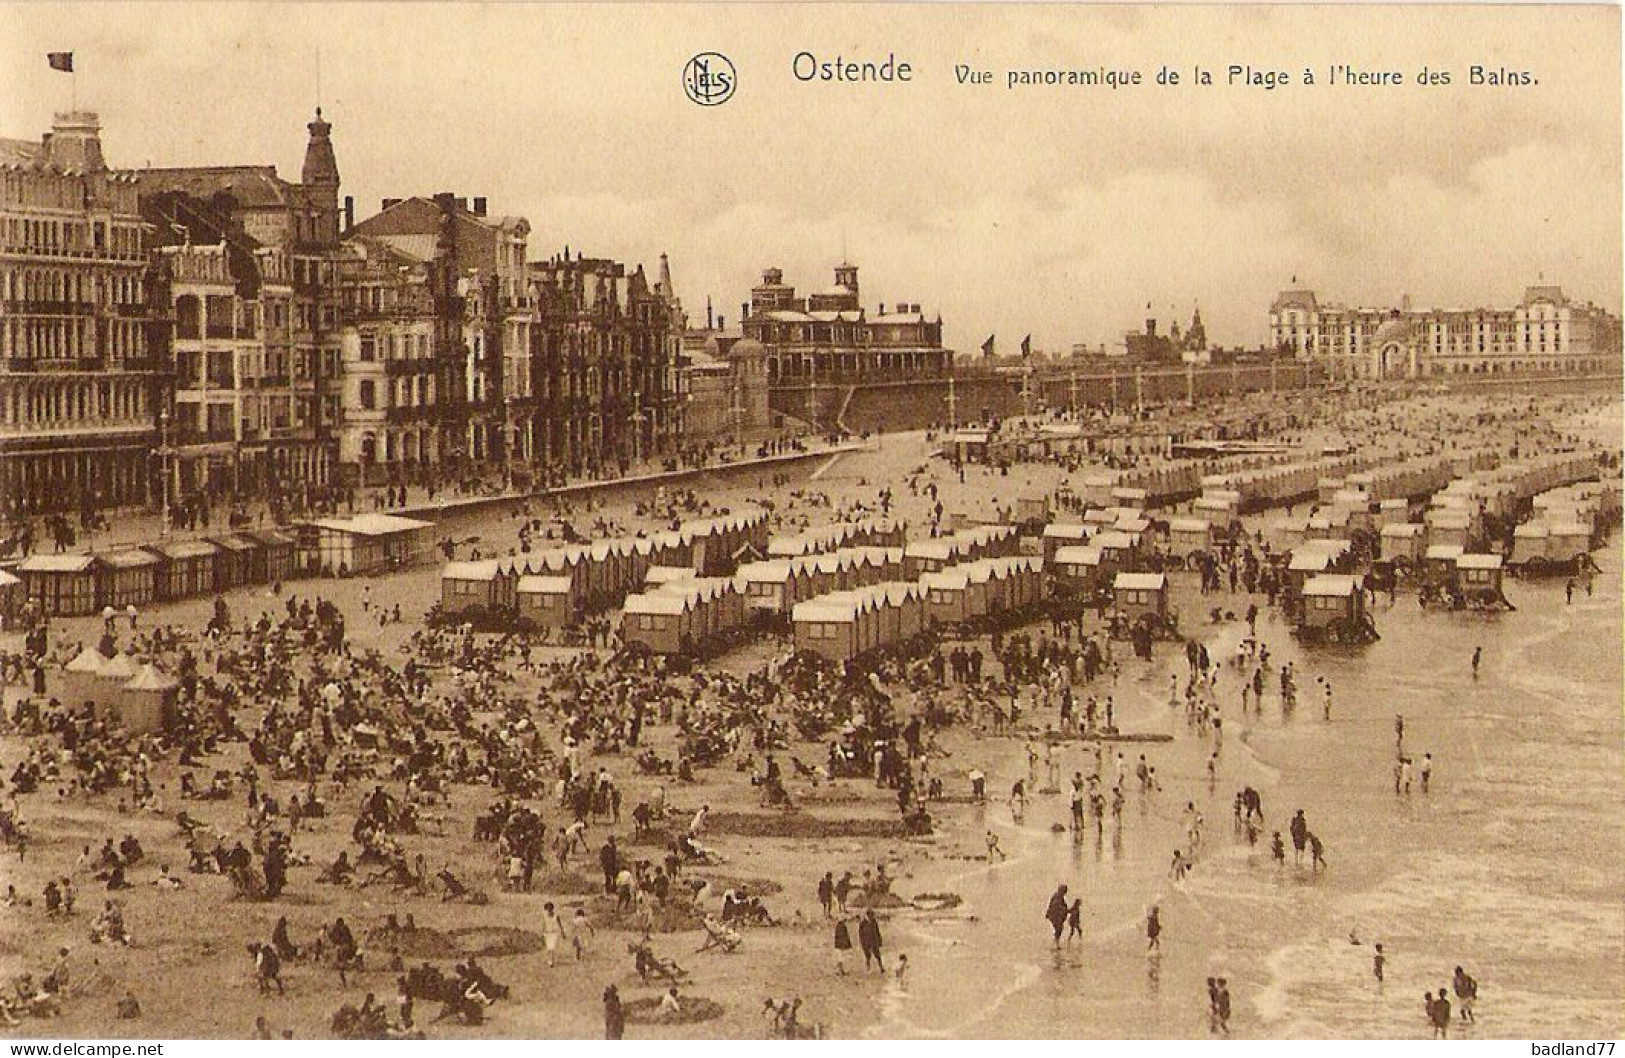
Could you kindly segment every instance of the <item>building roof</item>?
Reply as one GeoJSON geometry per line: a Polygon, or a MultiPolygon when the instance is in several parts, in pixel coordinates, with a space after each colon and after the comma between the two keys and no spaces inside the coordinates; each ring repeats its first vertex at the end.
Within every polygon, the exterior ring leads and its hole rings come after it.
{"type": "Polygon", "coordinates": [[[379,513],[367,513],[347,519],[326,519],[312,523],[320,528],[366,536],[381,536],[432,528],[432,523],[404,517],[379,513]]]}
{"type": "Polygon", "coordinates": [[[184,541],[175,543],[151,545],[151,550],[164,557],[173,560],[214,556],[220,549],[206,541],[198,540],[196,541],[184,541]]]}
{"type": "Polygon", "coordinates": [[[1276,312],[1291,308],[1295,308],[1313,312],[1318,308],[1315,294],[1311,290],[1300,289],[1280,291],[1272,304],[1271,311],[1276,312]]]}
{"type": "Polygon", "coordinates": [[[65,667],[65,671],[80,674],[100,674],[103,670],[109,659],[93,647],[85,647],[65,667]]]}
{"type": "Polygon", "coordinates": [[[105,554],[101,557],[110,566],[121,568],[130,568],[155,565],[159,562],[159,558],[151,552],[137,548],[130,548],[105,554]]]}
{"type": "Polygon", "coordinates": [[[1143,590],[1162,591],[1166,586],[1166,576],[1161,573],[1125,573],[1117,573],[1113,584],[1114,590],[1143,590]]]}
{"type": "Polygon", "coordinates": [[[797,622],[838,623],[850,623],[856,619],[860,605],[854,601],[823,598],[798,603],[792,610],[792,621],[797,622]]]}
{"type": "Polygon", "coordinates": [[[1465,553],[1457,557],[1456,564],[1459,569],[1499,569],[1502,565],[1502,556],[1491,554],[1465,553]]]}
{"type": "Polygon", "coordinates": [[[1306,596],[1333,597],[1347,597],[1353,595],[1359,586],[1360,580],[1357,576],[1351,575],[1323,574],[1307,579],[1302,592],[1306,596]]]}
{"type": "Polygon", "coordinates": [[[687,596],[672,594],[649,593],[628,596],[623,607],[623,614],[680,615],[689,608],[690,600],[687,596]]]}
{"type": "Polygon", "coordinates": [[[253,209],[280,208],[296,204],[301,189],[280,177],[272,165],[143,168],[139,173],[143,193],[166,190],[183,191],[205,199],[222,192],[229,194],[240,208],[253,209]]]}
{"type": "Polygon", "coordinates": [[[1299,572],[1318,572],[1327,568],[1332,563],[1332,556],[1326,551],[1319,549],[1300,549],[1294,551],[1290,558],[1288,567],[1290,571],[1299,572]]]}
{"type": "Polygon", "coordinates": [[[442,580],[491,581],[503,572],[501,560],[492,559],[488,560],[448,562],[442,570],[442,580]]]}
{"type": "Polygon", "coordinates": [[[157,692],[173,690],[180,686],[179,681],[152,664],[147,662],[124,687],[125,690],[157,692]]]}
{"type": "Polygon", "coordinates": [[[38,163],[43,157],[43,148],[40,142],[27,140],[0,138],[0,165],[11,165],[26,166],[38,163]]]}
{"type": "Polygon", "coordinates": [[[32,555],[22,561],[17,568],[25,572],[83,572],[92,568],[97,560],[92,556],[63,554],[61,555],[32,555]]]}

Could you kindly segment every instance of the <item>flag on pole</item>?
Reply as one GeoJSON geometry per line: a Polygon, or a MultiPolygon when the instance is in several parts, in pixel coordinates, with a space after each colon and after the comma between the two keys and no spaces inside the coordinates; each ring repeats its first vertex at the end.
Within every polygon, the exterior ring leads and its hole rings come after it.
{"type": "Polygon", "coordinates": [[[995,335],[990,334],[983,344],[982,342],[981,351],[984,357],[991,357],[994,355],[995,335]]]}
{"type": "Polygon", "coordinates": [[[50,52],[47,56],[49,65],[54,70],[73,73],[73,52],[50,52]]]}
{"type": "Polygon", "coordinates": [[[1030,334],[1023,338],[1021,345],[1021,354],[1023,358],[1029,358],[1032,354],[1030,334]]]}

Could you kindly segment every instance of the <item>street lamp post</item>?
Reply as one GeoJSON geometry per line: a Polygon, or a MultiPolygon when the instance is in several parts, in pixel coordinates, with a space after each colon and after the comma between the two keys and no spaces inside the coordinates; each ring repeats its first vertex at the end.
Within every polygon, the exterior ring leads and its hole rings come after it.
{"type": "Polygon", "coordinates": [[[168,538],[171,519],[170,502],[170,462],[172,451],[169,441],[169,432],[170,416],[168,410],[164,409],[159,412],[160,444],[157,453],[160,459],[161,483],[161,522],[160,531],[161,537],[168,538]]]}

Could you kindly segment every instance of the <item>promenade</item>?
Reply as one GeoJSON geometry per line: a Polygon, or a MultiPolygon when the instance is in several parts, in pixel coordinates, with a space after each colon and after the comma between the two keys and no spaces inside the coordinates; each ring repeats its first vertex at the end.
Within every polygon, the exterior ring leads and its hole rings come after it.
{"type": "MultiPolygon", "coordinates": [[[[795,450],[670,469],[639,469],[625,475],[572,481],[563,485],[537,489],[512,489],[494,493],[461,493],[451,489],[439,489],[432,500],[426,487],[408,486],[406,504],[383,505],[384,487],[357,490],[355,501],[334,514],[305,516],[289,524],[325,517],[341,518],[374,510],[437,522],[520,503],[578,499],[602,491],[641,486],[675,485],[720,472],[780,467],[874,448],[874,442],[845,441],[837,443],[812,443],[795,450]]],[[[76,542],[61,553],[76,554],[104,553],[124,548],[216,537],[237,531],[222,517],[211,518],[209,526],[164,532],[161,514],[153,511],[129,510],[112,514],[109,528],[91,532],[79,529],[76,542]]],[[[277,527],[264,503],[248,506],[252,521],[239,529],[254,530],[277,527]]],[[[35,542],[32,554],[56,553],[47,533],[35,542]]]]}

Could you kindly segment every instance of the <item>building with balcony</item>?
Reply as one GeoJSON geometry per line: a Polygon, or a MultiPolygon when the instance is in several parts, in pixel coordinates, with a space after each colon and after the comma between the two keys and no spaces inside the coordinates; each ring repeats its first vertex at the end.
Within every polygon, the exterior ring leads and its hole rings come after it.
{"type": "Polygon", "coordinates": [[[1508,308],[1414,310],[1407,296],[1397,308],[1353,308],[1320,302],[1313,290],[1298,288],[1281,291],[1270,307],[1269,322],[1272,345],[1302,360],[1313,360],[1324,366],[1329,377],[1374,379],[1464,375],[1531,374],[1606,374],[1619,372],[1621,364],[1621,319],[1590,303],[1572,301],[1557,285],[1528,286],[1520,303],[1508,308]]]}
{"type": "Polygon", "coordinates": [[[454,300],[460,310],[456,335],[448,335],[433,355],[442,360],[457,356],[462,361],[441,374],[445,387],[439,410],[440,437],[432,450],[461,469],[483,470],[507,466],[511,446],[515,462],[527,462],[535,457],[530,426],[536,404],[530,377],[530,352],[535,313],[526,272],[527,239],[531,228],[525,218],[489,215],[485,197],[470,199],[443,192],[433,196],[383,200],[379,213],[354,225],[347,237],[370,240],[416,262],[439,268],[456,288],[440,297],[441,309],[450,313],[454,300]]]}
{"type": "Polygon", "coordinates": [[[681,439],[683,413],[678,382],[682,334],[682,309],[672,290],[669,262],[662,254],[659,278],[650,285],[641,265],[630,271],[623,263],[571,254],[567,248],[562,255],[529,265],[530,287],[537,313],[531,351],[531,387],[535,397],[534,414],[522,425],[538,464],[574,473],[619,471],[638,461],[672,452],[681,439]]]}
{"type": "Polygon", "coordinates": [[[881,304],[873,317],[861,305],[857,266],[844,263],[835,269],[833,287],[799,298],[794,287],[784,283],[782,269],[765,269],[761,284],[753,288],[750,302],[742,307],[744,336],[765,346],[770,385],[845,384],[946,378],[951,372],[954,351],[942,347],[942,318],[927,319],[918,303],[881,304]]]}
{"type": "Polygon", "coordinates": [[[455,278],[432,258],[425,260],[380,239],[354,235],[346,239],[342,282],[339,460],[344,476],[362,484],[400,484],[419,481],[427,471],[440,465],[443,443],[442,396],[458,394],[463,371],[461,298],[455,298],[455,278]]]}
{"type": "Polygon", "coordinates": [[[157,478],[152,453],[158,443],[157,416],[162,395],[161,363],[166,324],[149,309],[150,272],[145,247],[147,228],[139,214],[136,173],[108,169],[103,158],[97,114],[77,111],[56,115],[52,131],[38,141],[0,139],[0,508],[9,516],[88,511],[147,503],[157,478]]]}
{"type": "Polygon", "coordinates": [[[300,182],[287,181],[269,164],[141,169],[140,192],[161,242],[185,241],[182,232],[198,232],[194,244],[223,239],[254,257],[259,305],[255,318],[264,353],[260,384],[269,399],[264,428],[265,486],[275,502],[326,485],[332,478],[337,455],[335,435],[340,409],[336,382],[340,363],[339,320],[340,227],[351,206],[339,200],[340,177],[331,137],[331,126],[318,110],[310,124],[300,182]]]}

